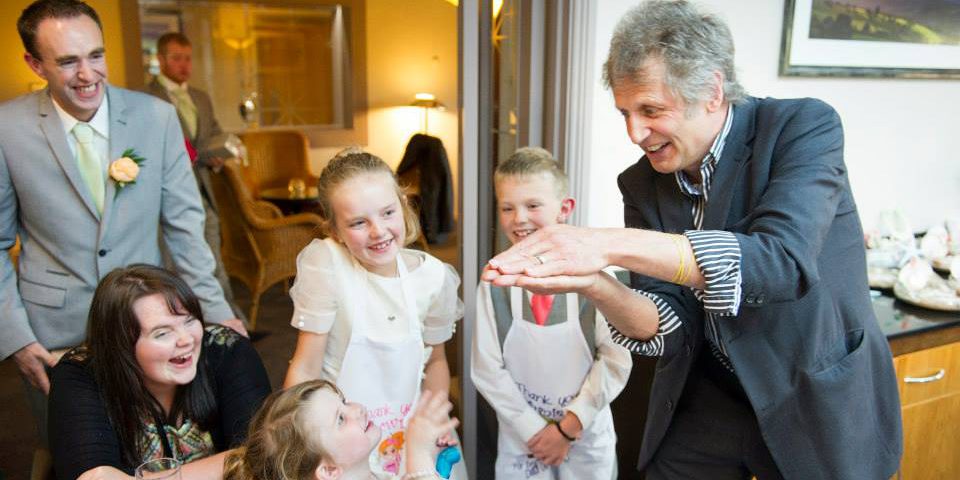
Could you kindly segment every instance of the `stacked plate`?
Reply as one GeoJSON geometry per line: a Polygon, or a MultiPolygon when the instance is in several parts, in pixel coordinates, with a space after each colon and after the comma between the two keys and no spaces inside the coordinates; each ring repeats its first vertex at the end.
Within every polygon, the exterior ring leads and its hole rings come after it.
{"type": "Polygon", "coordinates": [[[949,277],[945,279],[935,272],[931,264],[922,258],[914,257],[900,271],[893,289],[895,297],[903,301],[918,306],[935,310],[960,312],[960,258],[954,260],[951,265],[949,277]]]}

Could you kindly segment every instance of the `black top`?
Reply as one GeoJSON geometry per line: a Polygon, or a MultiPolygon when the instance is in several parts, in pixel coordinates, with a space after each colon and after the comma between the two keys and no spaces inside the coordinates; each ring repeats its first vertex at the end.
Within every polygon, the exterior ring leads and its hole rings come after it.
{"type": "MultiPolygon", "coordinates": [[[[84,348],[80,347],[68,352],[52,370],[49,400],[49,424],[50,446],[57,478],[73,480],[87,470],[100,466],[112,466],[132,475],[136,465],[126,464],[123,460],[118,436],[113,428],[84,348]]],[[[249,340],[230,329],[219,325],[205,327],[200,366],[208,369],[217,404],[217,419],[210,433],[217,453],[238,445],[245,440],[249,421],[271,390],[267,374],[259,357],[249,340]]]]}

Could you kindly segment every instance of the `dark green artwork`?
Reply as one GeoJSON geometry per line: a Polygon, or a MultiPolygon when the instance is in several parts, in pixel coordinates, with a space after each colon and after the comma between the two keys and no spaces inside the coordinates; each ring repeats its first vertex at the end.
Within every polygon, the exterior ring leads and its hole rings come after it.
{"type": "Polygon", "coordinates": [[[960,0],[813,0],[809,39],[855,40],[944,45],[960,45],[960,0]]]}

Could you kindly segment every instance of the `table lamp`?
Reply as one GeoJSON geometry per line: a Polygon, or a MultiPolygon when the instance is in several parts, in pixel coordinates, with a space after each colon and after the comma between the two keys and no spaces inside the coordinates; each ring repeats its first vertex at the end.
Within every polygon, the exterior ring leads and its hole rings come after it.
{"type": "Polygon", "coordinates": [[[445,110],[445,105],[438,101],[434,95],[429,93],[416,93],[413,101],[408,105],[423,108],[423,124],[422,133],[428,134],[428,115],[430,109],[435,108],[440,111],[445,110]]]}

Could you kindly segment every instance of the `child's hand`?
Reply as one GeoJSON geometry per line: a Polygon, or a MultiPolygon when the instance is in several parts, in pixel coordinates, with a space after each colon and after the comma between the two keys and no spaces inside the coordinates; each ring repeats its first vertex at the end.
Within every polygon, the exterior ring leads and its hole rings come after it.
{"type": "Polygon", "coordinates": [[[527,442],[527,446],[530,451],[538,460],[547,465],[559,465],[565,461],[571,445],[571,443],[563,437],[556,425],[557,424],[549,423],[527,442]]]}
{"type": "Polygon", "coordinates": [[[505,275],[501,273],[499,269],[487,263],[481,273],[481,280],[485,282],[495,283],[498,286],[513,286],[520,275],[515,274],[511,275],[505,275]]]}
{"type": "Polygon", "coordinates": [[[561,294],[571,292],[579,293],[589,297],[599,282],[603,272],[577,276],[562,275],[538,278],[525,276],[521,276],[516,279],[515,285],[536,294],[546,295],[561,294]]]}
{"type": "Polygon", "coordinates": [[[434,466],[434,456],[441,441],[449,442],[452,430],[459,424],[458,419],[448,417],[453,407],[445,395],[436,393],[428,390],[423,390],[405,431],[407,463],[409,471],[432,470],[434,466]]]}
{"type": "Polygon", "coordinates": [[[458,444],[458,442],[452,433],[448,432],[437,439],[436,446],[441,450],[447,447],[454,446],[458,444]]]}

